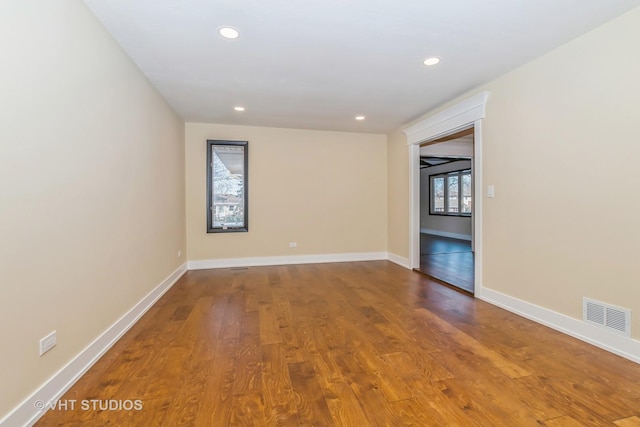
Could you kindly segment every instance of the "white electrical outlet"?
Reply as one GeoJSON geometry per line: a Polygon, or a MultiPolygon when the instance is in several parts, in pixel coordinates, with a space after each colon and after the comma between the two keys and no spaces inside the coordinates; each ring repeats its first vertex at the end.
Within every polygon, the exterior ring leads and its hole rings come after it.
{"type": "Polygon", "coordinates": [[[289,242],[289,247],[292,248],[296,248],[297,246],[297,242],[289,242]]]}
{"type": "Polygon", "coordinates": [[[56,332],[55,330],[40,340],[39,345],[39,351],[40,356],[41,356],[55,346],[57,342],[56,332]]]}
{"type": "Polygon", "coordinates": [[[181,255],[181,250],[178,250],[177,255],[179,258],[181,255]]]}

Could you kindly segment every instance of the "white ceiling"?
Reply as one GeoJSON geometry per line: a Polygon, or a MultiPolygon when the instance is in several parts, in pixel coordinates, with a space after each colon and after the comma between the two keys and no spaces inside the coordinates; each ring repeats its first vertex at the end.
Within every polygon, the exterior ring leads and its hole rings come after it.
{"type": "Polygon", "coordinates": [[[180,116],[186,121],[381,133],[396,129],[444,102],[480,84],[488,81],[637,6],[637,0],[287,0],[84,0],[180,116]],[[225,24],[240,30],[240,38],[233,40],[222,39],[217,29],[225,24]],[[427,68],[421,63],[427,56],[439,56],[443,61],[435,67],[427,68]],[[239,113],[232,110],[235,105],[243,105],[247,110],[239,113]],[[358,123],[353,117],[360,113],[367,119],[358,123]]]}

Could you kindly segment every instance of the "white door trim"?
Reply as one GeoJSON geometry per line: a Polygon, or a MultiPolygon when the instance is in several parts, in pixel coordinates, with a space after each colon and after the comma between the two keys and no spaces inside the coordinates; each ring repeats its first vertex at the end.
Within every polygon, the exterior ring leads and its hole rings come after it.
{"type": "Polygon", "coordinates": [[[409,262],[412,269],[419,268],[420,252],[420,181],[419,154],[420,144],[455,132],[462,129],[474,126],[474,209],[473,238],[475,249],[475,296],[482,296],[482,209],[483,189],[482,178],[483,174],[482,141],[482,120],[485,116],[485,108],[490,92],[481,92],[415,124],[403,130],[406,136],[409,150],[410,196],[410,215],[409,262]]]}

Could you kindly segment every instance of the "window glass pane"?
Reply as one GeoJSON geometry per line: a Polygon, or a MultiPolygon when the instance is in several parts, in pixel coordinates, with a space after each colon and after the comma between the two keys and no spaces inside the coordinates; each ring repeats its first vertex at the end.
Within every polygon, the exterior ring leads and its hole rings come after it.
{"type": "Polygon", "coordinates": [[[458,189],[459,177],[456,175],[447,177],[448,193],[448,213],[459,213],[458,198],[458,193],[459,193],[458,189]]]}
{"type": "Polygon", "coordinates": [[[463,190],[462,199],[462,213],[472,213],[472,197],[471,174],[463,174],[462,177],[462,192],[463,190]]]}
{"type": "Polygon", "coordinates": [[[445,212],[444,203],[445,199],[444,190],[444,177],[437,177],[433,179],[433,201],[432,206],[433,212],[445,212]]]}
{"type": "Polygon", "coordinates": [[[245,224],[244,213],[244,200],[245,194],[244,187],[244,146],[222,145],[212,145],[213,154],[212,193],[212,203],[213,227],[240,227],[245,224]]]}

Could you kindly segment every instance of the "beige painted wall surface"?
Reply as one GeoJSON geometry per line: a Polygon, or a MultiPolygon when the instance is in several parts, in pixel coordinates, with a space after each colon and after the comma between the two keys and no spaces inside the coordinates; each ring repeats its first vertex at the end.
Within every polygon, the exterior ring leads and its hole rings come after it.
{"type": "MultiPolygon", "coordinates": [[[[491,93],[484,130],[484,183],[496,185],[496,198],[484,201],[484,286],[577,318],[582,318],[582,296],[633,309],[636,314],[640,314],[640,226],[637,213],[640,209],[637,187],[640,182],[640,145],[637,137],[640,114],[640,51],[636,43],[640,38],[640,7],[486,86],[491,93]]],[[[640,316],[636,315],[633,322],[634,338],[640,338],[640,316]]]]}
{"type": "Polygon", "coordinates": [[[2,378],[0,385],[0,419],[49,378],[186,260],[177,256],[178,249],[185,249],[184,216],[184,125],[80,1],[71,0],[49,1],[22,0],[5,2],[0,7],[0,173],[0,330],[2,378]],[[42,357],[38,356],[38,340],[57,329],[58,345],[42,357]]]}
{"type": "Polygon", "coordinates": [[[400,130],[387,135],[388,199],[388,252],[405,259],[408,264],[409,261],[409,154],[406,136],[400,130]]]}
{"type": "Polygon", "coordinates": [[[386,136],[380,135],[270,128],[186,123],[187,213],[188,259],[192,260],[320,254],[329,254],[386,251],[387,217],[386,136]],[[249,233],[206,233],[206,139],[249,140],[249,233]],[[297,249],[289,249],[289,242],[297,242],[297,249]]]}
{"type": "MultiPolygon", "coordinates": [[[[582,296],[633,309],[633,338],[640,339],[640,262],[640,224],[637,219],[640,201],[634,189],[640,181],[640,147],[636,137],[640,114],[640,52],[636,44],[640,37],[640,7],[615,20],[488,84],[464,95],[460,100],[484,90],[491,92],[483,125],[484,184],[495,185],[496,198],[484,200],[483,223],[484,286],[561,313],[581,319],[582,296]]],[[[389,143],[389,192],[408,194],[408,164],[399,158],[409,155],[401,134],[392,134],[389,143]]],[[[408,203],[400,205],[390,197],[389,216],[389,251],[396,253],[408,247],[408,203]]]]}

